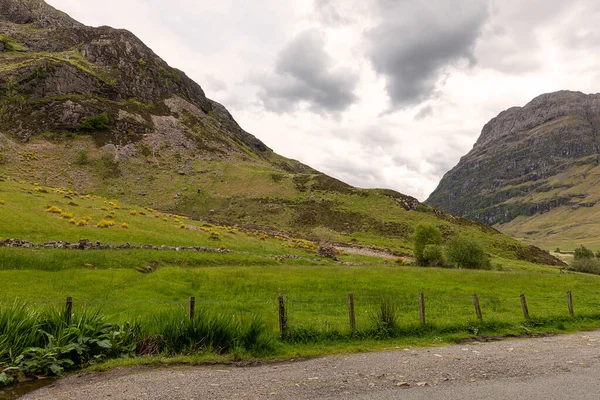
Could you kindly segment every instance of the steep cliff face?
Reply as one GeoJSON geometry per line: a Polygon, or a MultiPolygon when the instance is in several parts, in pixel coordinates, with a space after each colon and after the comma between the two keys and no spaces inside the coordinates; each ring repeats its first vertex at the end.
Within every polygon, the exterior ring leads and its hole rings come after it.
{"type": "Polygon", "coordinates": [[[593,207],[600,199],[595,192],[595,176],[600,159],[600,94],[587,95],[579,92],[561,91],[539,96],[523,107],[513,107],[501,113],[484,126],[480,137],[470,152],[450,171],[442,179],[438,187],[430,196],[427,203],[453,213],[492,225],[508,223],[518,217],[528,217],[542,214],[561,207],[573,209],[593,207]]]}

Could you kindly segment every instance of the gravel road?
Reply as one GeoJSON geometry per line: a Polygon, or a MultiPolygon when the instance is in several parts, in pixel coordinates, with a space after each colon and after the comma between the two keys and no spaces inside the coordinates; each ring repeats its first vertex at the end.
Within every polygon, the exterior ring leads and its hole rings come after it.
{"type": "Polygon", "coordinates": [[[164,400],[177,399],[403,399],[462,399],[478,398],[493,399],[568,399],[583,400],[600,398],[600,331],[528,339],[515,339],[485,343],[476,342],[465,344],[421,349],[399,348],[383,352],[349,355],[246,367],[229,366],[116,369],[103,373],[89,373],[70,376],[24,397],[28,400],[105,399],[133,400],[138,399],[164,400]]]}

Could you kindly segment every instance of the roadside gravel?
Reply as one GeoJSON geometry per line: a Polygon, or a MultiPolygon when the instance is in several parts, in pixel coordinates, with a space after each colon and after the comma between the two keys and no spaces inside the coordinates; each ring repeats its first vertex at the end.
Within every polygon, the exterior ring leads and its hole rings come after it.
{"type": "MultiPolygon", "coordinates": [[[[500,385],[513,379],[520,381],[534,379],[553,381],[554,376],[567,381],[569,376],[576,377],[588,368],[600,370],[600,331],[573,334],[529,339],[515,339],[485,343],[477,342],[441,347],[418,349],[400,347],[390,351],[327,357],[302,361],[294,361],[246,367],[225,365],[206,367],[188,367],[116,369],[103,373],[89,373],[70,376],[24,397],[28,400],[84,399],[88,400],[105,399],[165,399],[322,399],[435,398],[435,390],[464,392],[471,386],[500,385]]],[[[461,398],[442,395],[438,398],[461,398]]]]}

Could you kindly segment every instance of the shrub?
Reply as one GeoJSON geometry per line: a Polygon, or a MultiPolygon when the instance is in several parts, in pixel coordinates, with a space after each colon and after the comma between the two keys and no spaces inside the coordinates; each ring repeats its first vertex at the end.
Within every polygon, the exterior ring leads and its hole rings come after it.
{"type": "Polygon", "coordinates": [[[220,245],[219,249],[222,250],[227,250],[227,246],[223,244],[221,245],[220,245]]]}
{"type": "Polygon", "coordinates": [[[88,216],[83,216],[82,218],[83,220],[88,221],[92,220],[92,217],[88,216]]]}
{"type": "Polygon", "coordinates": [[[475,240],[470,238],[460,236],[454,238],[448,243],[447,252],[448,260],[453,264],[460,268],[471,269],[490,269],[491,265],[490,260],[479,243],[475,240]]]}
{"type": "Polygon", "coordinates": [[[180,224],[180,228],[183,229],[185,229],[185,224],[180,224]]]}
{"type": "Polygon", "coordinates": [[[146,215],[146,212],[142,210],[138,213],[141,215],[146,215]]]}
{"type": "Polygon", "coordinates": [[[582,245],[574,250],[574,259],[577,260],[592,258],[594,257],[594,255],[593,251],[589,249],[582,245]]]}
{"type": "Polygon", "coordinates": [[[137,214],[136,210],[130,210],[129,213],[130,215],[135,216],[137,214]]]}
{"type": "Polygon", "coordinates": [[[71,218],[69,221],[70,224],[74,224],[74,226],[77,222],[78,221],[74,218],[71,218]]]}
{"type": "Polygon", "coordinates": [[[4,200],[0,200],[0,205],[5,205],[5,201],[4,200]]]}
{"type": "Polygon", "coordinates": [[[45,211],[52,213],[61,214],[62,212],[62,211],[59,207],[55,206],[51,206],[45,211]]]}
{"type": "Polygon", "coordinates": [[[102,219],[104,220],[99,221],[96,226],[100,228],[108,228],[115,225],[114,221],[110,220],[102,219]]]}
{"type": "Polygon", "coordinates": [[[121,228],[128,229],[129,227],[127,223],[124,222],[121,224],[121,228]]]}
{"type": "Polygon", "coordinates": [[[425,246],[422,253],[422,258],[424,265],[438,267],[442,267],[446,265],[446,262],[442,246],[434,244],[430,244],[425,246]]]}
{"type": "Polygon", "coordinates": [[[588,258],[580,258],[575,260],[570,264],[569,269],[574,271],[586,273],[596,274],[600,274],[600,260],[593,258],[586,257],[588,258]]]}
{"type": "Polygon", "coordinates": [[[89,163],[88,152],[85,150],[79,150],[76,155],[75,164],[80,165],[86,165],[89,163]]]}
{"type": "Polygon", "coordinates": [[[66,219],[71,219],[73,216],[73,214],[69,212],[65,211],[61,212],[61,217],[62,217],[66,219]]]}
{"type": "Polygon", "coordinates": [[[106,111],[102,113],[95,116],[85,118],[81,121],[80,130],[87,131],[95,131],[104,130],[109,128],[109,117],[106,111]]]}
{"type": "Polygon", "coordinates": [[[76,223],[77,226],[87,226],[88,224],[89,223],[85,220],[81,219],[80,221],[79,219],[76,223]]]}
{"type": "Polygon", "coordinates": [[[424,248],[428,245],[437,245],[441,244],[442,238],[439,229],[432,225],[428,224],[421,224],[416,227],[413,237],[414,243],[414,254],[418,265],[426,265],[423,256],[423,252],[424,248]]]}

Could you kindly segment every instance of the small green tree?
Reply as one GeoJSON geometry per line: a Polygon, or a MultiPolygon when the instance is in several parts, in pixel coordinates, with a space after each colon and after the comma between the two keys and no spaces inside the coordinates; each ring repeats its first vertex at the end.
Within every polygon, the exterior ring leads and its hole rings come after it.
{"type": "Polygon", "coordinates": [[[449,241],[447,248],[447,252],[448,260],[459,268],[472,269],[489,269],[491,265],[488,257],[479,243],[474,239],[462,236],[458,236],[449,241]]]}
{"type": "Polygon", "coordinates": [[[582,245],[574,250],[574,259],[577,260],[593,258],[595,256],[594,255],[593,251],[589,249],[582,245]]]}
{"type": "Polygon", "coordinates": [[[423,258],[424,265],[435,267],[442,267],[446,266],[446,261],[443,250],[442,246],[435,244],[429,244],[424,247],[423,252],[422,258],[423,258]]]}
{"type": "Polygon", "coordinates": [[[414,253],[416,260],[417,264],[422,265],[428,265],[425,259],[423,254],[424,250],[427,245],[440,245],[442,241],[441,233],[440,233],[439,229],[432,225],[428,224],[421,224],[416,227],[413,237],[414,243],[414,253]]]}

